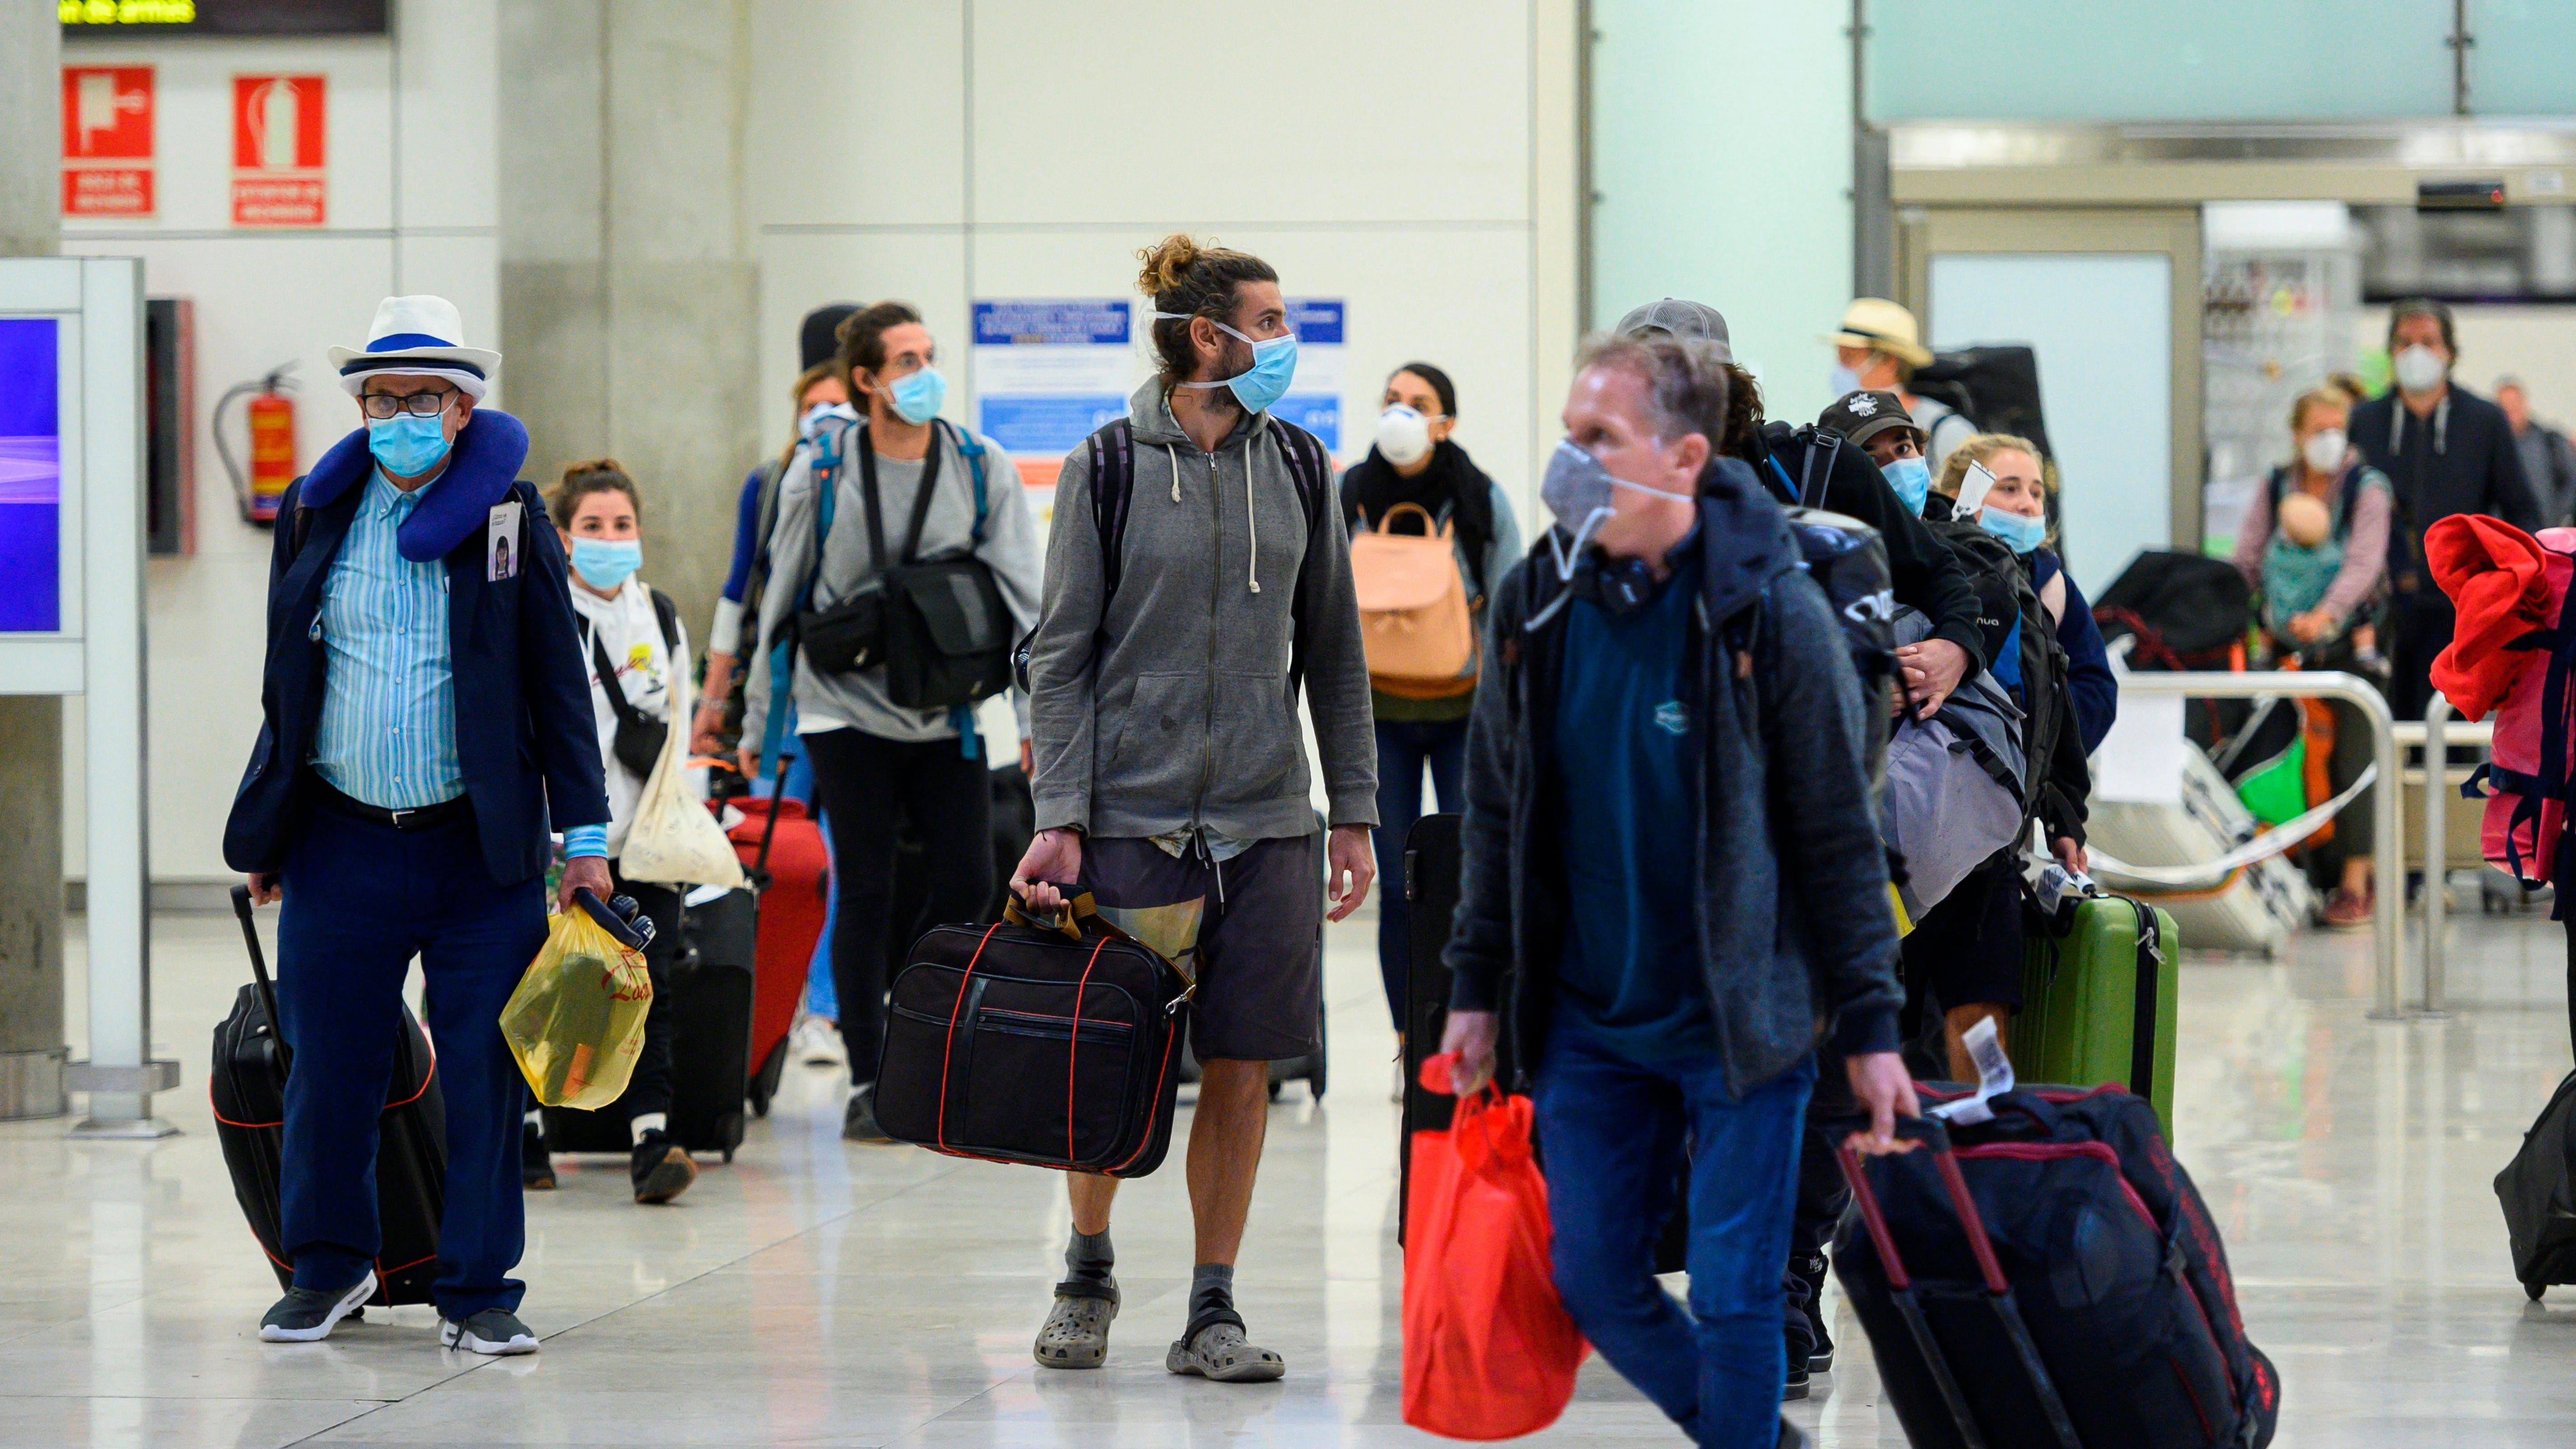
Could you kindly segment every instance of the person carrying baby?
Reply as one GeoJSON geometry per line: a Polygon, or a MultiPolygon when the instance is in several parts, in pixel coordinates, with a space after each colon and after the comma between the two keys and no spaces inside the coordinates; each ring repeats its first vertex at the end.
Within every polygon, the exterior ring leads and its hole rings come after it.
{"type": "MultiPolygon", "coordinates": [[[[2260,597],[2263,628],[2273,656],[2309,669],[2349,669],[2382,678],[2371,611],[2383,593],[2393,493],[2387,478],[2350,447],[2347,432],[2353,397],[2335,386],[2310,389],[2294,402],[2290,420],[2298,456],[2275,469],[2248,505],[2232,560],[2260,597]]],[[[2311,849],[2311,873],[2331,890],[2323,917],[2329,929],[2364,929],[2372,921],[2371,808],[2366,792],[2335,818],[2333,838],[2311,849]]],[[[2333,701],[2334,741],[2327,779],[2337,794],[2349,786],[2371,762],[2370,729],[2356,706],[2333,701]]]]}

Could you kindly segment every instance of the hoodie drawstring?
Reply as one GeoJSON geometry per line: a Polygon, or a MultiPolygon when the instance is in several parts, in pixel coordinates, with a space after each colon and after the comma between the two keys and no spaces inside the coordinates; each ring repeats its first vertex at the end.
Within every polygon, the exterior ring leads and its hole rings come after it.
{"type": "MultiPolygon", "coordinates": [[[[1248,543],[1248,592],[1258,595],[1262,590],[1257,574],[1258,546],[1251,467],[1246,457],[1245,491],[1248,543]]],[[[1171,499],[1176,504],[1182,501],[1176,450],[1167,442],[1166,451],[1172,472],[1171,499]]],[[[1215,455],[1210,455],[1213,480],[1215,455]]]]}
{"type": "Polygon", "coordinates": [[[1249,592],[1256,595],[1262,591],[1257,575],[1258,546],[1257,541],[1257,525],[1255,521],[1252,472],[1247,451],[1245,470],[1245,490],[1248,540],[1248,558],[1247,563],[1249,592]]]}

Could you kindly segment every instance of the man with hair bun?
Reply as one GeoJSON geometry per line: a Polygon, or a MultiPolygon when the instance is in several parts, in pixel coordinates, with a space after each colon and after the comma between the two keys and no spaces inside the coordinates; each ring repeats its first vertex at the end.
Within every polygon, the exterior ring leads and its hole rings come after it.
{"type": "Polygon", "coordinates": [[[1743,460],[1718,455],[1731,400],[1725,357],[1711,342],[1633,335],[1593,343],[1577,373],[1541,490],[1557,524],[1498,584],[1489,614],[1495,675],[1479,691],[1469,730],[1462,892],[1445,955],[1454,983],[1443,1049],[1459,1053],[1454,1086],[1467,1093],[1491,1078],[1505,1020],[1548,1159],[1555,1285],[1582,1335],[1698,1444],[1800,1443],[1776,1413],[1786,1377],[1782,1291],[1805,1116],[1821,1047],[1837,1058],[1869,1126],[1848,1139],[1863,1152],[1900,1151],[1893,1127],[1918,1107],[1897,1051],[1898,950],[1866,757],[1885,706],[1864,698],[1841,630],[1772,499],[1743,460]],[[1654,1247],[1676,1205],[1677,1183],[1688,1195],[1687,1312],[1654,1279],[1654,1247]]]}
{"type": "MultiPolygon", "coordinates": [[[[1204,1070],[1186,1157],[1197,1249],[1186,1320],[1164,1359],[1168,1370],[1224,1382],[1271,1381],[1286,1372],[1281,1355],[1250,1342],[1231,1287],[1266,1127],[1268,1062],[1308,1055],[1321,1048],[1319,849],[1296,701],[1302,688],[1311,709],[1330,809],[1324,853],[1335,921],[1359,907],[1372,881],[1377,778],[1370,690],[1343,519],[1323,444],[1270,412],[1293,378],[1297,345],[1275,271],[1259,258],[1174,235],[1139,253],[1159,373],[1129,398],[1128,413],[1078,446],[1062,465],[1030,668],[1036,834],[1011,883],[1035,910],[1050,911],[1079,889],[1107,908],[1148,908],[1201,900],[1191,1041],[1204,1070]]],[[[1055,1369],[1100,1368],[1120,1301],[1108,1231],[1115,1178],[1073,1174],[1067,1271],[1033,1349],[1038,1364],[1055,1369]]]]}

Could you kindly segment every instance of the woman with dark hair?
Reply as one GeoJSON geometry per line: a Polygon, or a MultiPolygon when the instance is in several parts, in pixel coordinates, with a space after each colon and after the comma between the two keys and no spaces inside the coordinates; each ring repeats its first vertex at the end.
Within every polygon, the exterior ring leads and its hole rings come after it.
{"type": "MultiPolygon", "coordinates": [[[[1388,377],[1372,451],[1342,474],[1341,501],[1351,534],[1388,525],[1390,510],[1416,504],[1429,516],[1429,532],[1452,527],[1456,559],[1472,617],[1481,618],[1486,593],[1522,551],[1516,518],[1502,489],[1451,438],[1458,417],[1455,389],[1446,372],[1430,364],[1412,361],[1388,377]]],[[[1378,824],[1374,838],[1381,877],[1396,879],[1406,836],[1423,813],[1423,779],[1428,767],[1439,809],[1461,810],[1465,736],[1475,694],[1475,680],[1439,693],[1391,693],[1381,682],[1372,689],[1378,768],[1378,824]]],[[[1377,945],[1384,987],[1399,1037],[1406,1027],[1406,989],[1410,968],[1409,912],[1400,890],[1381,895],[1377,945]]]]}

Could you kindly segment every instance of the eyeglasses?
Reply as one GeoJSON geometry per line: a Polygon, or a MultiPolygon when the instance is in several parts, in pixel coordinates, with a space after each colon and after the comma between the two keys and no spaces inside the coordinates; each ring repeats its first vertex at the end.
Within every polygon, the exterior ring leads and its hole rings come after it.
{"type": "Polygon", "coordinates": [[[405,395],[382,393],[366,394],[360,399],[364,415],[370,419],[389,420],[401,413],[424,417],[436,416],[443,412],[449,400],[458,395],[455,389],[437,389],[405,395]]]}

